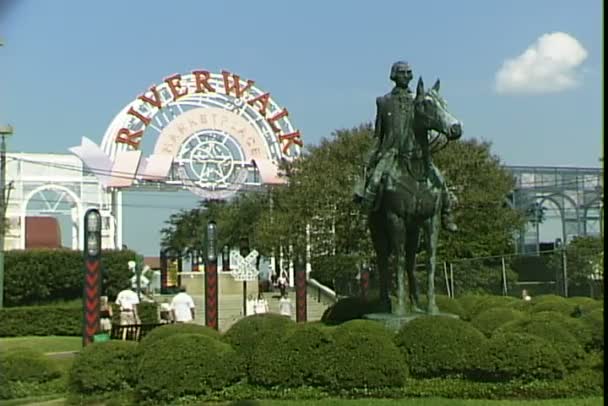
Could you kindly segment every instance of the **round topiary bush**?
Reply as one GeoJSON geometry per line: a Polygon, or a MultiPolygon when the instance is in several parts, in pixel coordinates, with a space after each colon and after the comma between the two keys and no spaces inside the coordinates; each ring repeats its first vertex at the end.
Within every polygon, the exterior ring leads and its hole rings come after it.
{"type": "Polygon", "coordinates": [[[137,343],[128,341],[107,341],[109,342],[94,343],[85,347],[75,358],[69,372],[69,387],[72,392],[84,394],[118,391],[133,387],[137,378],[137,343]]]}
{"type": "Polygon", "coordinates": [[[0,385],[4,385],[9,382],[38,383],[43,383],[58,378],[61,374],[56,365],[47,357],[43,353],[31,350],[24,349],[20,349],[5,353],[0,352],[0,385]]]}
{"type": "Polygon", "coordinates": [[[143,352],[149,347],[153,345],[159,341],[171,336],[183,334],[198,334],[207,336],[216,339],[220,339],[221,337],[220,333],[214,329],[206,326],[190,323],[175,323],[173,324],[169,324],[157,327],[151,330],[140,342],[140,351],[143,352]]]}
{"type": "Polygon", "coordinates": [[[455,299],[449,297],[445,295],[436,295],[436,303],[441,312],[444,312],[454,314],[458,316],[462,319],[466,317],[466,313],[463,307],[460,302],[455,299]]]}
{"type": "Polygon", "coordinates": [[[583,315],[580,319],[584,324],[588,327],[591,334],[590,340],[588,344],[588,350],[595,351],[604,351],[604,310],[600,308],[593,310],[588,313],[583,315]]]}
{"type": "Polygon", "coordinates": [[[558,379],[563,377],[566,371],[559,356],[549,342],[542,338],[530,334],[512,333],[496,334],[482,346],[478,354],[476,371],[473,376],[475,380],[502,382],[519,379],[525,381],[541,379],[558,379]]]}
{"type": "Polygon", "coordinates": [[[530,318],[537,321],[553,323],[557,323],[562,326],[562,328],[574,337],[581,346],[585,349],[591,345],[592,337],[592,332],[590,327],[579,318],[570,317],[560,312],[552,311],[544,311],[540,312],[534,312],[530,314],[530,318]]]}
{"type": "Polygon", "coordinates": [[[293,328],[288,330],[274,346],[260,345],[255,347],[249,371],[249,381],[254,384],[266,387],[296,387],[307,386],[325,388],[331,388],[336,386],[335,369],[331,361],[335,348],[335,340],[332,334],[333,328],[325,327],[306,323],[297,325],[293,328]]]}
{"type": "Polygon", "coordinates": [[[560,313],[564,315],[569,317],[573,315],[577,306],[573,303],[564,299],[547,299],[537,303],[534,303],[530,310],[531,313],[548,312],[553,312],[560,313]]]}
{"type": "Polygon", "coordinates": [[[469,294],[465,294],[465,295],[458,297],[456,300],[462,308],[464,313],[461,318],[464,320],[471,320],[471,316],[474,308],[480,301],[486,298],[486,296],[469,294]]]}
{"type": "Polygon", "coordinates": [[[335,390],[348,390],[358,388],[364,388],[371,389],[403,386],[407,375],[407,367],[401,353],[393,341],[393,334],[387,331],[381,324],[372,321],[356,320],[339,325],[333,332],[335,343],[334,352],[328,361],[335,370],[335,390]]]}
{"type": "Polygon", "coordinates": [[[567,370],[574,370],[584,366],[586,355],[582,347],[574,336],[568,332],[566,328],[558,320],[542,319],[529,317],[523,319],[511,321],[498,328],[494,334],[518,333],[530,334],[545,339],[550,343],[558,354],[567,370]]]}
{"type": "Polygon", "coordinates": [[[497,328],[511,321],[524,318],[527,315],[521,311],[508,307],[497,307],[495,308],[490,308],[487,310],[482,312],[473,318],[471,322],[472,325],[488,337],[490,337],[497,328]]]}
{"type": "Polygon", "coordinates": [[[576,296],[578,297],[571,297],[567,299],[567,301],[580,308],[583,314],[587,313],[596,309],[603,309],[603,303],[602,301],[586,297],[576,296]]]}
{"type": "Polygon", "coordinates": [[[510,307],[514,303],[520,300],[513,297],[507,296],[484,296],[470,309],[467,315],[470,321],[471,320],[483,312],[489,309],[505,307],[510,307]]]}
{"type": "Polygon", "coordinates": [[[277,344],[287,333],[291,329],[296,325],[289,317],[269,313],[253,315],[243,318],[238,321],[223,335],[222,339],[233,347],[242,359],[248,371],[253,360],[253,354],[259,347],[268,352],[272,352],[277,344]]]}
{"type": "Polygon", "coordinates": [[[135,391],[137,399],[141,401],[170,402],[183,396],[202,396],[210,394],[234,383],[240,380],[244,374],[238,355],[230,345],[208,336],[200,334],[177,334],[160,340],[147,348],[142,355],[138,372],[138,380],[135,391]]]}
{"type": "Polygon", "coordinates": [[[396,336],[395,341],[402,353],[412,375],[419,378],[455,376],[469,372],[472,368],[473,354],[479,349],[486,339],[483,334],[468,323],[455,318],[440,316],[421,316],[403,326],[396,336]]]}

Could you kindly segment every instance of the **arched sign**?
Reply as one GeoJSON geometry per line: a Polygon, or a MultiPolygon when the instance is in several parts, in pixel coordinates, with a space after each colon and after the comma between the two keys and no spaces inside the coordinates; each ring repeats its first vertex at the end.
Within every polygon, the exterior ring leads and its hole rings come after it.
{"type": "Polygon", "coordinates": [[[127,151],[141,151],[144,144],[153,145],[152,154],[137,166],[135,178],[159,180],[170,173],[196,194],[205,198],[222,199],[230,196],[252,177],[255,171],[262,172],[262,178],[276,176],[278,165],[282,160],[290,161],[299,156],[302,145],[300,133],[290,122],[288,110],[275,102],[270,94],[255,86],[254,81],[241,79],[238,75],[225,71],[218,74],[202,70],[197,70],[186,74],[175,74],[152,86],[128,105],[115,117],[106,131],[101,146],[102,151],[108,156],[116,169],[117,161],[139,159],[141,154],[123,154],[127,151]]]}

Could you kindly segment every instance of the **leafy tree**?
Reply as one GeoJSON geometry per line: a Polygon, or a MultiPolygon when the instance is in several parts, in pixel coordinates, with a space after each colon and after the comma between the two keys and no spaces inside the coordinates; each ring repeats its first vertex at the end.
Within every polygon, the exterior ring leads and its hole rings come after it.
{"type": "MultiPolygon", "coordinates": [[[[594,291],[594,287],[599,284],[597,281],[603,279],[603,267],[604,241],[603,236],[577,236],[570,241],[565,248],[569,290],[569,296],[584,295],[594,291]]],[[[562,252],[558,251],[549,258],[548,265],[551,269],[562,270],[562,252]]]]}

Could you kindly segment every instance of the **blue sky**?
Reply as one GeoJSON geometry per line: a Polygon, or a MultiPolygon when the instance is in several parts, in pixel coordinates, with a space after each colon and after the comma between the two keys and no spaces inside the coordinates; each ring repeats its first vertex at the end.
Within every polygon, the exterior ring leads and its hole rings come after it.
{"type": "MultiPolygon", "coordinates": [[[[493,142],[493,151],[508,165],[548,165],[599,166],[602,143],[602,1],[577,2],[553,0],[471,1],[356,1],[352,0],[314,1],[158,1],[148,0],[88,2],[65,0],[0,0],[0,36],[6,44],[0,48],[0,123],[10,123],[16,128],[10,151],[65,153],[85,136],[99,142],[113,117],[147,88],[174,73],[185,73],[197,68],[217,72],[225,69],[256,81],[257,86],[271,92],[275,100],[289,109],[292,123],[301,130],[304,143],[313,144],[336,129],[350,127],[374,118],[374,98],[391,89],[388,73],[391,63],[401,59],[411,62],[415,75],[423,75],[428,84],[440,76],[443,92],[453,112],[464,122],[465,138],[481,138],[493,142]],[[543,54],[539,38],[550,33],[565,33],[569,43],[559,36],[545,37],[549,58],[534,62],[529,56],[504,65],[537,44],[536,56],[543,54]],[[497,74],[501,69],[517,78],[497,86],[497,74]]],[[[175,207],[189,207],[197,200],[187,194],[165,195],[128,194],[125,199],[125,242],[150,256],[158,252],[157,228],[175,207]]]]}

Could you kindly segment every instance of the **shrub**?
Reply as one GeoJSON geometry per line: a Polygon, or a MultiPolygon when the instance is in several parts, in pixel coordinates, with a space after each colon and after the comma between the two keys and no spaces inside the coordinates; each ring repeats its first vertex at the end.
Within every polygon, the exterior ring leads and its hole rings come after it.
{"type": "Polygon", "coordinates": [[[137,377],[136,370],[137,362],[137,343],[128,341],[113,341],[94,343],[87,346],[76,356],[69,372],[69,387],[72,392],[86,394],[119,391],[133,387],[137,377]]]}
{"type": "Polygon", "coordinates": [[[560,313],[564,315],[569,317],[573,315],[577,306],[573,303],[563,299],[559,300],[550,300],[548,299],[532,305],[530,311],[531,313],[546,312],[553,312],[560,313]]]}
{"type": "Polygon", "coordinates": [[[506,323],[514,320],[518,320],[526,316],[524,312],[508,307],[499,307],[495,308],[491,308],[482,312],[473,318],[471,322],[472,325],[487,336],[490,337],[496,328],[500,327],[506,323]]]}
{"type": "Polygon", "coordinates": [[[541,321],[546,321],[552,323],[556,323],[562,326],[562,328],[574,337],[581,346],[585,349],[591,346],[592,334],[591,328],[579,318],[571,317],[559,312],[553,311],[543,311],[541,312],[533,313],[529,316],[532,320],[541,321]]]}
{"type": "Polygon", "coordinates": [[[47,336],[51,335],[60,336],[76,336],[82,334],[82,322],[83,312],[81,304],[73,305],[34,306],[25,307],[7,308],[0,309],[0,337],[31,336],[47,336]]]}
{"type": "Polygon", "coordinates": [[[568,371],[580,368],[585,363],[585,353],[582,347],[574,336],[567,331],[557,320],[541,319],[531,317],[509,322],[498,328],[494,334],[518,333],[522,333],[534,335],[543,338],[549,342],[560,356],[561,360],[568,371]]]}
{"type": "Polygon", "coordinates": [[[440,311],[457,315],[462,319],[466,318],[466,314],[463,306],[457,300],[444,295],[436,295],[436,302],[440,310],[440,311]]]}
{"type": "Polygon", "coordinates": [[[237,352],[245,364],[245,367],[248,371],[253,360],[253,353],[260,347],[262,347],[262,352],[271,352],[275,351],[275,347],[289,329],[293,328],[296,324],[288,317],[270,313],[249,316],[241,319],[234,324],[230,328],[223,336],[223,340],[230,344],[237,352]]]}
{"type": "Polygon", "coordinates": [[[416,377],[434,377],[459,375],[470,371],[473,354],[481,347],[485,340],[483,334],[468,323],[450,317],[438,316],[422,316],[406,324],[396,335],[396,343],[402,352],[412,375],[416,377]]]}
{"type": "Polygon", "coordinates": [[[379,311],[379,301],[366,301],[358,297],[348,297],[338,301],[338,302],[326,309],[321,318],[322,322],[328,325],[336,325],[348,321],[358,319],[362,319],[365,314],[375,313],[379,311]]]}
{"type": "Polygon", "coordinates": [[[393,341],[393,335],[389,332],[379,323],[371,321],[356,320],[339,325],[333,332],[335,343],[333,355],[329,361],[335,370],[335,385],[333,389],[340,390],[347,390],[357,388],[364,388],[371,389],[389,387],[402,387],[407,376],[407,367],[401,353],[393,341]]]}
{"type": "Polygon", "coordinates": [[[595,351],[604,351],[604,309],[596,309],[589,312],[588,314],[584,314],[580,319],[589,329],[591,335],[590,338],[587,349],[595,351]]]}
{"type": "Polygon", "coordinates": [[[567,298],[567,301],[581,308],[583,312],[588,312],[597,308],[603,308],[603,302],[589,297],[577,296],[575,297],[571,297],[567,298]]]}
{"type": "Polygon", "coordinates": [[[468,314],[469,319],[471,320],[478,315],[486,310],[494,308],[507,307],[520,300],[513,297],[507,296],[485,296],[478,301],[470,310],[468,314]]]}
{"type": "Polygon", "coordinates": [[[537,379],[558,379],[564,376],[565,369],[559,357],[552,346],[544,339],[529,334],[507,333],[505,334],[497,334],[487,341],[479,351],[474,378],[485,381],[508,381],[518,379],[525,381],[537,379]]]}
{"type": "MultiPolygon", "coordinates": [[[[5,279],[5,305],[10,306],[18,306],[44,304],[60,299],[69,300],[82,297],[83,269],[84,265],[82,252],[69,250],[57,250],[38,249],[25,251],[15,250],[6,252],[5,279]]],[[[128,260],[135,258],[136,254],[128,249],[118,251],[104,251],[101,257],[102,275],[102,293],[114,298],[120,290],[129,285],[131,275],[126,265],[128,260]]]]}
{"type": "Polygon", "coordinates": [[[273,347],[266,344],[256,346],[252,358],[252,362],[249,369],[249,379],[252,383],[266,387],[280,386],[285,387],[294,387],[307,386],[325,388],[335,387],[335,369],[331,361],[335,346],[335,341],[330,328],[305,323],[297,325],[288,331],[286,335],[282,335],[279,341],[273,347]]]}
{"type": "Polygon", "coordinates": [[[138,382],[136,388],[136,396],[141,400],[149,400],[163,402],[168,402],[183,396],[197,396],[206,395],[230,385],[240,380],[243,374],[239,359],[235,351],[227,344],[213,338],[200,334],[179,334],[168,337],[153,344],[143,352],[138,373],[138,382]]]}
{"type": "Polygon", "coordinates": [[[171,336],[183,334],[198,334],[207,336],[214,339],[220,339],[221,336],[219,332],[212,328],[205,326],[189,323],[177,323],[173,324],[169,324],[160,326],[153,329],[142,339],[139,345],[139,351],[144,352],[159,341],[171,336]]]}
{"type": "Polygon", "coordinates": [[[137,305],[137,313],[141,324],[154,324],[159,323],[159,307],[158,303],[154,302],[142,302],[137,305]]]}
{"type": "Polygon", "coordinates": [[[0,353],[0,386],[8,384],[12,382],[33,383],[43,383],[58,378],[61,374],[56,365],[42,353],[31,350],[21,349],[6,353],[0,353]]]}
{"type": "Polygon", "coordinates": [[[467,320],[471,320],[470,316],[474,307],[476,306],[479,301],[483,300],[487,296],[476,295],[470,294],[466,294],[461,296],[456,299],[461,306],[464,312],[462,318],[462,319],[467,320]]]}

